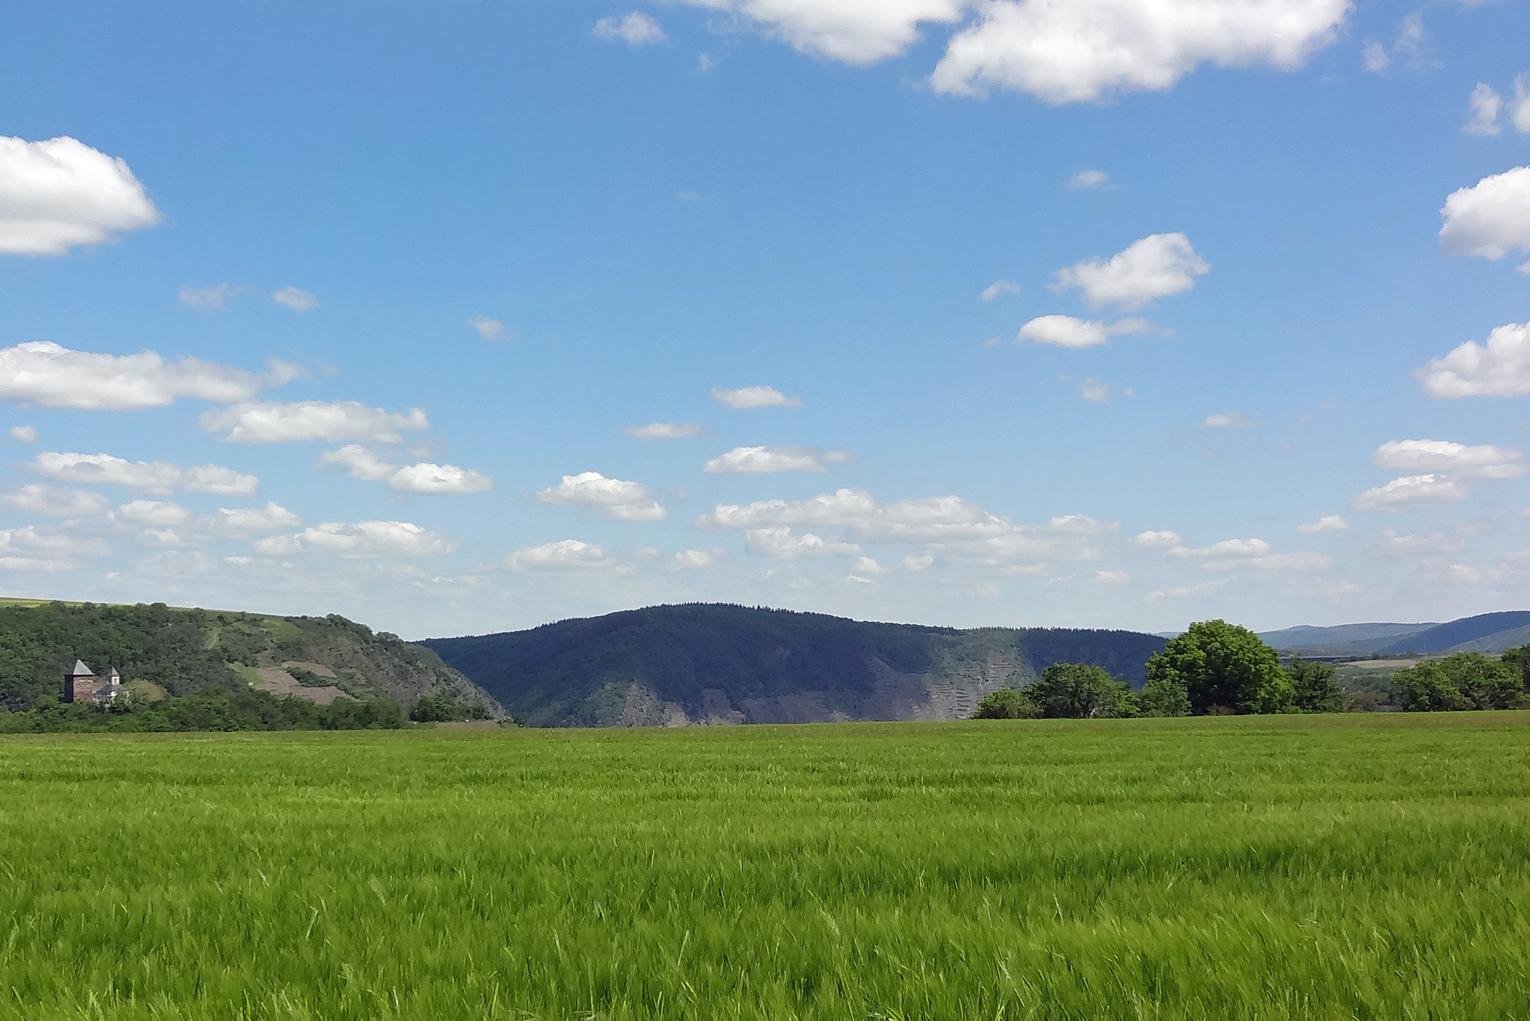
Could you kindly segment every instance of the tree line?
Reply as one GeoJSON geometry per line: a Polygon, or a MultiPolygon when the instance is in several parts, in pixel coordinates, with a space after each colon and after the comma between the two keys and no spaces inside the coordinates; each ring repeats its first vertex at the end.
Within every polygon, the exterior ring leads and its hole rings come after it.
{"type": "MultiPolygon", "coordinates": [[[[1217,620],[1194,623],[1146,662],[1146,684],[1138,690],[1097,666],[1074,663],[1053,663],[1036,681],[1022,688],[1002,688],[983,697],[973,718],[1107,718],[1209,715],[1343,712],[1349,706],[1333,665],[1296,659],[1284,665],[1278,652],[1248,629],[1217,620]]],[[[1434,711],[1530,708],[1530,645],[1495,658],[1479,653],[1463,653],[1425,661],[1395,674],[1392,698],[1403,711],[1434,711]]]]}

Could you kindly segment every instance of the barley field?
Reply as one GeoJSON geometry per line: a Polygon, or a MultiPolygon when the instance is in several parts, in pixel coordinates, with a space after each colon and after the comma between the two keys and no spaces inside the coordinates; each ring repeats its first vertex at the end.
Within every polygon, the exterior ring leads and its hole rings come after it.
{"type": "Polygon", "coordinates": [[[1530,713],[1479,714],[813,726],[641,731],[450,731],[338,734],[15,737],[0,739],[0,1019],[778,1019],[1530,1019],[1530,713]]]}

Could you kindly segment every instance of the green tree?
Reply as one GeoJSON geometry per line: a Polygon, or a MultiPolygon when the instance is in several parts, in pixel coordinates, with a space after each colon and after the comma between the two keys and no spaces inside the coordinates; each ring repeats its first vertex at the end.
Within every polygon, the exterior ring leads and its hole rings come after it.
{"type": "Polygon", "coordinates": [[[1306,661],[1296,657],[1286,668],[1291,680],[1295,708],[1303,712],[1318,713],[1342,712],[1345,704],[1344,692],[1337,682],[1335,667],[1326,663],[1306,661]]]}
{"type": "Polygon", "coordinates": [[[1447,672],[1457,688],[1472,707],[1481,710],[1506,709],[1516,707],[1524,690],[1522,676],[1513,664],[1479,653],[1461,653],[1445,657],[1438,662],[1447,672]]]}
{"type": "Polygon", "coordinates": [[[1530,645],[1506,651],[1502,657],[1502,661],[1520,674],[1521,678],[1522,688],[1525,692],[1530,693],[1530,645]]]}
{"type": "Polygon", "coordinates": [[[410,714],[410,718],[416,722],[447,722],[460,719],[462,715],[461,708],[450,695],[442,693],[423,696],[418,700],[410,714]]]}
{"type": "Polygon", "coordinates": [[[1191,704],[1183,683],[1169,678],[1159,678],[1149,681],[1133,694],[1132,703],[1136,715],[1143,717],[1184,717],[1191,713],[1191,704]]]}
{"type": "Polygon", "coordinates": [[[988,693],[980,700],[972,719],[1010,719],[1033,718],[1038,715],[1036,707],[1025,693],[1012,688],[1004,687],[988,693]]]}
{"type": "Polygon", "coordinates": [[[1398,672],[1393,679],[1394,697],[1405,712],[1424,712],[1453,711],[1468,709],[1470,705],[1440,661],[1427,661],[1398,672]]]}
{"type": "Polygon", "coordinates": [[[1147,679],[1179,683],[1186,691],[1193,712],[1275,713],[1292,711],[1294,694],[1290,677],[1282,667],[1277,653],[1248,629],[1217,620],[1194,623],[1186,632],[1168,642],[1165,649],[1147,662],[1147,679]]]}
{"type": "Polygon", "coordinates": [[[1130,687],[1098,666],[1073,663],[1055,663],[1047,667],[1039,679],[1025,689],[1024,693],[1035,706],[1041,716],[1047,718],[1105,718],[1132,715],[1130,687]]]}

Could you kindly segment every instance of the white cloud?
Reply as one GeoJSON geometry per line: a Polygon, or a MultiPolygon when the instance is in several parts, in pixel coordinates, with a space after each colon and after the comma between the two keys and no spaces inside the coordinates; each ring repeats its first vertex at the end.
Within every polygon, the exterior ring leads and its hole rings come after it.
{"type": "Polygon", "coordinates": [[[199,421],[204,429],[219,434],[224,441],[240,443],[271,443],[322,440],[336,442],[355,440],[389,443],[401,442],[404,431],[422,431],[430,426],[423,410],[416,408],[404,413],[392,413],[352,401],[330,402],[311,401],[295,403],[251,402],[203,413],[199,421]]]}
{"type": "Polygon", "coordinates": [[[1294,553],[1272,554],[1250,557],[1208,561],[1204,566],[1209,571],[1226,571],[1251,570],[1274,572],[1308,572],[1323,571],[1332,567],[1332,558],[1321,553],[1294,553]]]}
{"type": "Polygon", "coordinates": [[[38,473],[56,480],[85,485],[114,485],[156,493],[166,493],[177,489],[231,496],[250,496],[258,488],[258,478],[222,466],[206,465],[185,468],[165,462],[134,462],[103,453],[97,454],[46,452],[37,456],[33,466],[38,473]]]}
{"type": "Polygon", "coordinates": [[[1173,531],[1161,530],[1148,530],[1139,533],[1132,538],[1132,543],[1139,546],[1155,548],[1181,547],[1183,543],[1181,537],[1173,531]]]}
{"type": "Polygon", "coordinates": [[[191,520],[192,515],[190,511],[180,505],[168,502],[147,500],[134,500],[119,506],[116,511],[119,518],[131,524],[151,528],[170,528],[182,525],[191,520]]]}
{"type": "Polygon", "coordinates": [[[918,27],[921,22],[952,23],[962,18],[970,0],[680,0],[688,5],[731,14],[755,24],[770,36],[781,39],[801,52],[854,65],[868,65],[903,53],[919,39],[918,27]]]}
{"type": "Polygon", "coordinates": [[[608,519],[623,521],[650,521],[663,520],[667,515],[666,509],[658,503],[647,486],[637,482],[608,478],[597,472],[590,471],[574,475],[564,475],[559,485],[538,492],[537,498],[544,503],[588,506],[596,509],[608,519]]]}
{"type": "Polygon", "coordinates": [[[1385,546],[1391,550],[1414,555],[1436,555],[1459,552],[1465,549],[1469,536],[1459,531],[1453,532],[1434,531],[1421,533],[1399,533],[1391,529],[1387,529],[1382,532],[1382,538],[1385,546]]]}
{"type": "Polygon", "coordinates": [[[50,341],[34,341],[0,349],[0,399],[45,406],[81,410],[133,410],[165,406],[184,398],[223,403],[249,400],[263,388],[292,380],[300,370],[275,362],[270,373],[263,375],[193,358],[168,359],[150,350],[122,356],[70,350],[50,341]]]}
{"type": "Polygon", "coordinates": [[[38,436],[37,432],[34,427],[27,425],[20,425],[9,428],[8,434],[12,440],[20,443],[29,444],[36,443],[38,436]]]}
{"type": "Polygon", "coordinates": [[[1503,105],[1503,97],[1489,85],[1478,82],[1468,100],[1470,115],[1462,129],[1463,133],[1485,136],[1496,136],[1501,132],[1498,122],[1503,105]]]}
{"type": "Polygon", "coordinates": [[[654,44],[664,41],[667,37],[661,26],[651,17],[643,13],[635,11],[622,16],[613,16],[603,17],[596,21],[591,32],[597,38],[622,41],[630,46],[640,46],[654,44]]]}
{"type": "Polygon", "coordinates": [[[504,324],[501,320],[482,315],[475,315],[467,320],[466,325],[477,333],[483,340],[498,341],[506,339],[507,335],[504,324]]]}
{"type": "Polygon", "coordinates": [[[1239,430],[1248,428],[1252,425],[1252,421],[1246,414],[1236,411],[1209,415],[1203,420],[1202,427],[1209,430],[1239,430]]]}
{"type": "Polygon", "coordinates": [[[1418,473],[1440,472],[1463,478],[1506,479],[1522,477],[1526,471],[1524,455],[1520,451],[1488,445],[1469,446],[1454,442],[1434,440],[1404,440],[1385,443],[1375,451],[1374,460],[1378,467],[1418,473]]]}
{"type": "Polygon", "coordinates": [[[154,226],[161,216],[125,161],[109,156],[68,136],[33,142],[15,137],[0,136],[0,253],[28,255],[60,255],[73,247],[110,242],[120,233],[154,226]]]}
{"type": "Polygon", "coordinates": [[[799,407],[802,401],[793,397],[788,397],[772,386],[750,386],[733,389],[711,388],[710,393],[713,400],[735,410],[748,410],[779,407],[799,407]]]}
{"type": "Polygon", "coordinates": [[[293,286],[288,286],[273,292],[271,297],[274,302],[299,313],[305,313],[317,307],[319,302],[316,296],[310,292],[293,286]]]}
{"type": "Polygon", "coordinates": [[[455,543],[439,534],[412,523],[397,521],[365,521],[354,524],[323,523],[290,535],[274,536],[259,540],[252,547],[258,554],[283,556],[305,553],[351,557],[398,556],[418,557],[442,555],[455,550],[455,543]]]}
{"type": "Polygon", "coordinates": [[[818,473],[827,470],[828,466],[848,460],[848,455],[835,451],[822,452],[800,447],[749,446],[735,448],[706,462],[703,471],[716,474],[759,474],[796,471],[818,473]]]}
{"type": "Polygon", "coordinates": [[[1298,525],[1297,530],[1304,534],[1314,534],[1330,532],[1336,532],[1346,530],[1349,526],[1346,520],[1341,515],[1326,515],[1315,520],[1298,525]]]}
{"type": "Polygon", "coordinates": [[[1517,132],[1530,135],[1530,71],[1516,76],[1513,85],[1514,92],[1508,110],[1509,119],[1517,132]]]}
{"type": "Polygon", "coordinates": [[[183,284],[178,290],[178,299],[181,304],[204,310],[220,310],[224,308],[228,300],[247,290],[244,286],[227,283],[219,283],[198,288],[183,284]]]}
{"type": "Polygon", "coordinates": [[[624,431],[629,437],[645,440],[674,440],[699,436],[704,432],[699,425],[675,423],[655,422],[642,426],[629,428],[624,431]]]}
{"type": "Polygon", "coordinates": [[[1154,605],[1170,600],[1184,599],[1206,594],[1223,588],[1226,584],[1226,580],[1215,580],[1150,592],[1144,599],[1149,605],[1154,605]]]}
{"type": "Polygon", "coordinates": [[[1053,287],[1058,290],[1078,288],[1091,306],[1112,305],[1127,309],[1135,309],[1161,298],[1181,294],[1192,289],[1196,278],[1209,272],[1210,267],[1194,250],[1187,236],[1179,232],[1147,235],[1107,260],[1085,260],[1056,272],[1053,287]]]}
{"type": "Polygon", "coordinates": [[[1458,481],[1436,474],[1422,474],[1394,479],[1382,486],[1369,489],[1355,497],[1352,505],[1356,511],[1366,511],[1402,509],[1415,506],[1448,503],[1463,500],[1467,495],[1467,487],[1458,481]]]}
{"type": "Polygon", "coordinates": [[[1485,345],[1468,340],[1443,357],[1432,360],[1415,374],[1432,397],[1450,399],[1474,396],[1530,396],[1530,322],[1520,324],[1507,324],[1492,330],[1485,345]]]}
{"type": "Polygon", "coordinates": [[[30,513],[65,518],[80,518],[95,517],[105,514],[108,508],[108,501],[99,494],[85,490],[69,489],[28,483],[0,497],[0,504],[30,513]]]}
{"type": "Polygon", "coordinates": [[[248,508],[219,508],[213,518],[213,526],[221,532],[235,534],[255,534],[278,531],[283,529],[296,528],[302,524],[298,515],[274,502],[268,501],[264,507],[248,508]]]}
{"type": "Polygon", "coordinates": [[[1391,63],[1391,57],[1384,45],[1378,41],[1372,40],[1365,45],[1362,51],[1362,64],[1365,70],[1373,74],[1379,74],[1387,70],[1391,63]]]}
{"type": "Polygon", "coordinates": [[[1415,12],[1404,16],[1399,22],[1398,29],[1390,49],[1384,43],[1374,40],[1369,41],[1362,50],[1362,63],[1366,71],[1375,74],[1380,74],[1388,70],[1395,61],[1400,61],[1417,72],[1436,70],[1440,65],[1431,48],[1429,34],[1419,13],[1415,12]]]}
{"type": "Polygon", "coordinates": [[[671,559],[671,567],[676,570],[693,570],[706,568],[712,566],[723,554],[718,550],[687,549],[676,553],[671,559]]]}
{"type": "Polygon", "coordinates": [[[860,556],[860,548],[852,543],[828,541],[812,533],[798,533],[787,527],[773,527],[747,530],[745,534],[746,544],[750,552],[774,559],[788,560],[803,557],[836,556],[860,556]]]}
{"type": "Polygon", "coordinates": [[[1017,344],[1027,341],[1075,349],[1104,345],[1113,336],[1146,333],[1152,328],[1141,319],[1127,319],[1112,323],[1078,319],[1070,316],[1053,314],[1034,318],[1022,326],[1016,338],[1017,344]]]}
{"type": "Polygon", "coordinates": [[[1460,189],[1448,196],[1442,211],[1444,222],[1439,235],[1441,246],[1447,254],[1464,255],[1499,260],[1517,250],[1522,253],[1530,251],[1530,166],[1521,166],[1483,179],[1473,186],[1460,189]]]}
{"type": "Polygon", "coordinates": [[[75,558],[100,556],[106,548],[97,540],[85,540],[63,535],[40,532],[32,526],[22,528],[0,529],[0,571],[48,573],[75,569],[78,565],[75,558]]]}
{"type": "Polygon", "coordinates": [[[1292,72],[1335,37],[1350,8],[1349,0],[994,0],[979,7],[980,19],[954,36],[931,79],[936,91],[972,95],[999,88],[1026,92],[1054,104],[1092,101],[1122,91],[1168,89],[1203,63],[1221,67],[1265,66],[1292,72]]]}
{"type": "Polygon", "coordinates": [[[1117,586],[1129,584],[1132,579],[1130,573],[1119,570],[1101,570],[1094,573],[1093,579],[1096,584],[1111,586],[1117,586]]]}
{"type": "Polygon", "coordinates": [[[358,444],[350,444],[321,456],[321,463],[342,468],[353,478],[385,482],[389,488],[396,491],[430,495],[486,492],[493,488],[492,480],[482,473],[453,465],[424,462],[399,466],[358,444]]]}
{"type": "Polygon", "coordinates": [[[1001,279],[993,282],[983,289],[980,294],[981,301],[990,302],[1002,296],[1012,296],[1020,294],[1022,289],[1018,283],[1005,279],[1001,279]]]}
{"type": "Polygon", "coordinates": [[[1103,188],[1111,182],[1107,173],[1097,169],[1085,169],[1076,173],[1069,179],[1067,187],[1071,190],[1095,190],[1103,188]]]}
{"type": "Polygon", "coordinates": [[[574,539],[566,539],[560,541],[523,547],[512,552],[506,559],[506,565],[513,570],[524,572],[576,570],[602,566],[612,561],[611,555],[605,548],[574,539]]]}
{"type": "Polygon", "coordinates": [[[1178,546],[1169,551],[1171,555],[1178,557],[1204,559],[1240,557],[1262,557],[1272,554],[1272,546],[1266,541],[1259,538],[1222,540],[1207,547],[1193,548],[1178,546]]]}
{"type": "Polygon", "coordinates": [[[1087,378],[1081,383],[1080,395],[1084,400],[1093,403],[1105,403],[1109,401],[1111,394],[1111,388],[1110,384],[1091,378],[1087,378]]]}

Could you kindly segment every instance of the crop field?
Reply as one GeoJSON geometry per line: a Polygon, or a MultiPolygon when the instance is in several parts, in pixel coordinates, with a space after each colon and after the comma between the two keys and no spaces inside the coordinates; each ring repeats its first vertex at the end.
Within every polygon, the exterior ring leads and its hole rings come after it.
{"type": "Polygon", "coordinates": [[[776,1019],[1321,1019],[1530,1018],[1530,712],[1518,713],[719,728],[678,731],[452,731],[333,734],[0,738],[0,1018],[27,1019],[776,1019]]]}

